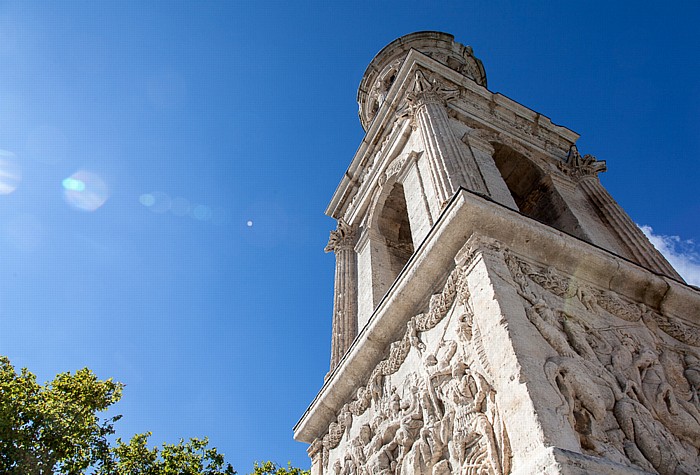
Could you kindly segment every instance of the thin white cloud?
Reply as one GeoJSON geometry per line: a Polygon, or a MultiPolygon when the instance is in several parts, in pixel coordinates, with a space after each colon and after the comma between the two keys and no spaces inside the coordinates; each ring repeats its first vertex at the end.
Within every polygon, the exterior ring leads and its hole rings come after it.
{"type": "Polygon", "coordinates": [[[688,284],[700,286],[700,245],[692,240],[685,240],[677,236],[655,235],[651,226],[641,225],[640,228],[655,247],[660,252],[686,281],[688,284]]]}

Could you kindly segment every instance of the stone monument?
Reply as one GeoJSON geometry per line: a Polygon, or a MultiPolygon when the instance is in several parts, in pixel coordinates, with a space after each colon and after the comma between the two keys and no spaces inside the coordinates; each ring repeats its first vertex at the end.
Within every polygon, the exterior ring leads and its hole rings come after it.
{"type": "Polygon", "coordinates": [[[366,135],[326,210],[338,223],[325,250],[336,254],[335,287],[331,363],[322,388],[295,428],[295,439],[308,443],[313,475],[386,474],[700,474],[700,290],[686,284],[602,186],[597,175],[606,170],[606,162],[576,150],[577,134],[504,96],[488,90],[484,67],[471,50],[443,32],[418,32],[399,38],[380,51],[368,67],[358,90],[359,114],[366,135]]]}

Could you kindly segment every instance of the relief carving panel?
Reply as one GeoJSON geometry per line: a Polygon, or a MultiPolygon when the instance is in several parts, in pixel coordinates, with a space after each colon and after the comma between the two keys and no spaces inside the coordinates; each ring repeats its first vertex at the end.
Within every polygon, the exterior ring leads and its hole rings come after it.
{"type": "Polygon", "coordinates": [[[369,377],[366,385],[359,388],[354,399],[344,405],[322,442],[324,472],[341,475],[388,474],[448,474],[455,473],[501,475],[510,472],[511,453],[507,434],[496,403],[496,393],[478,351],[479,330],[474,323],[469,294],[464,277],[465,268],[457,266],[449,275],[442,291],[432,296],[426,312],[414,316],[407,324],[403,337],[390,345],[387,357],[379,363],[369,377]]]}
{"type": "Polygon", "coordinates": [[[548,381],[560,396],[561,404],[557,409],[563,424],[568,424],[578,435],[582,452],[663,475],[678,474],[700,474],[700,405],[698,401],[698,385],[700,381],[700,329],[669,315],[665,315],[645,305],[630,301],[612,291],[597,289],[562,274],[555,269],[534,266],[507,252],[506,262],[524,306],[527,317],[550,347],[552,355],[543,362],[543,370],[548,381]]]}
{"type": "MultiPolygon", "coordinates": [[[[582,454],[661,475],[700,473],[700,329],[690,321],[666,314],[607,289],[601,289],[549,267],[530,263],[493,242],[489,251],[507,267],[506,286],[514,285],[528,323],[542,338],[541,366],[533,366],[554,398],[554,426],[547,429],[555,442],[558,432],[576,434],[582,454]]],[[[510,395],[497,393],[498,376],[489,365],[490,348],[484,347],[485,321],[480,318],[468,285],[468,275],[485,243],[473,246],[449,274],[441,291],[431,296],[425,311],[410,318],[401,337],[388,346],[386,357],[378,363],[354,396],[340,409],[325,436],[314,445],[323,474],[430,474],[506,474],[512,472],[513,453],[500,401],[507,401],[510,395]]],[[[498,324],[507,327],[510,314],[498,324]]],[[[524,373],[518,377],[537,376],[524,373]]]]}

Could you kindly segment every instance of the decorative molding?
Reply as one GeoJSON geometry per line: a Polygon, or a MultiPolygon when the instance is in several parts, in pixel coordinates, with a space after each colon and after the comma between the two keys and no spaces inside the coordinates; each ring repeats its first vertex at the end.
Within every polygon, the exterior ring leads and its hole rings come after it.
{"type": "MultiPolygon", "coordinates": [[[[677,340],[688,345],[700,347],[700,327],[693,326],[685,324],[678,319],[670,316],[660,314],[656,312],[652,312],[652,315],[656,323],[660,329],[677,340]]],[[[695,383],[700,382],[698,378],[695,383]]]]}

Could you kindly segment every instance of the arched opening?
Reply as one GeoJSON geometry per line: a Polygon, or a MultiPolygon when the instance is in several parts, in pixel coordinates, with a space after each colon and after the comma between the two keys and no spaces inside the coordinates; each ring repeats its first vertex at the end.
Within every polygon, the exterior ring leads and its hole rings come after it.
{"type": "Polygon", "coordinates": [[[414,245],[409,210],[403,184],[395,181],[396,177],[392,176],[384,185],[369,210],[364,228],[356,246],[358,267],[358,328],[364,326],[372,314],[394,283],[414,252],[414,245]]]}
{"type": "Polygon", "coordinates": [[[402,184],[395,183],[385,200],[377,221],[377,225],[380,235],[385,239],[387,263],[390,274],[387,284],[393,282],[414,251],[412,235],[404,192],[402,184]]]}
{"type": "Polygon", "coordinates": [[[542,223],[586,240],[586,238],[577,220],[560,194],[555,188],[551,178],[543,172],[543,170],[522,154],[505,145],[496,143],[493,144],[495,151],[493,157],[496,165],[512,196],[520,212],[542,223]]]}

